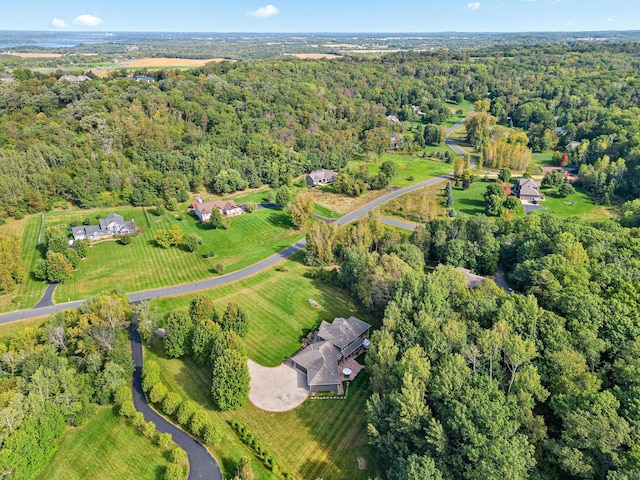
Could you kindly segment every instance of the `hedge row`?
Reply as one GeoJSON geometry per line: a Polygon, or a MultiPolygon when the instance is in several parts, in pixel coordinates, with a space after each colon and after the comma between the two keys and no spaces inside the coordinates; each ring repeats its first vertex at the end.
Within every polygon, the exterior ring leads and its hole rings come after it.
{"type": "Polygon", "coordinates": [[[245,426],[232,419],[229,423],[233,429],[238,435],[241,440],[254,451],[254,453],[259,460],[279,478],[285,480],[293,480],[294,477],[288,472],[284,471],[278,466],[269,452],[263,448],[258,438],[251,433],[245,426]]]}

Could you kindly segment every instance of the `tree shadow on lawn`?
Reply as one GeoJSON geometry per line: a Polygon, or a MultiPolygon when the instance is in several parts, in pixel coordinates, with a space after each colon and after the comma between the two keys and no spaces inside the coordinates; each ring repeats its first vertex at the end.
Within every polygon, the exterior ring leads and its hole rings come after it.
{"type": "MultiPolygon", "coordinates": [[[[460,199],[455,203],[464,207],[458,208],[460,212],[472,215],[483,212],[485,207],[485,203],[483,200],[475,199],[460,199]]],[[[454,209],[456,206],[454,203],[454,209]]]]}
{"type": "Polygon", "coordinates": [[[282,211],[277,214],[270,215],[268,219],[269,223],[274,226],[283,229],[291,229],[295,228],[291,221],[290,216],[286,212],[282,211]]]}

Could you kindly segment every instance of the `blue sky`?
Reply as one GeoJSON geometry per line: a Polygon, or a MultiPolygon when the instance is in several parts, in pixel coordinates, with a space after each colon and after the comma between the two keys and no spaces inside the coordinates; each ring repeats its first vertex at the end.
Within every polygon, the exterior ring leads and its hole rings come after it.
{"type": "Polygon", "coordinates": [[[436,32],[449,31],[482,32],[624,30],[640,29],[640,0],[405,0],[401,1],[369,0],[156,0],[0,0],[0,30],[134,31],[265,32],[436,32]]]}

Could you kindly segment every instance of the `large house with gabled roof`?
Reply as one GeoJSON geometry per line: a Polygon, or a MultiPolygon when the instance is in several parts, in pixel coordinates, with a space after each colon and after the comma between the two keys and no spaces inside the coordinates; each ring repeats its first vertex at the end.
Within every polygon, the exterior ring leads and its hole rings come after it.
{"type": "Polygon", "coordinates": [[[327,185],[334,182],[337,177],[337,172],[332,170],[324,169],[320,169],[322,170],[313,171],[306,176],[306,182],[309,187],[320,186],[327,185]]]}
{"type": "Polygon", "coordinates": [[[99,225],[87,225],[72,227],[72,233],[75,241],[82,240],[96,240],[117,235],[123,235],[137,232],[134,220],[125,221],[122,215],[112,213],[104,219],[99,219],[99,225]]]}
{"type": "Polygon", "coordinates": [[[338,392],[341,382],[339,363],[358,352],[368,338],[370,325],[352,316],[347,319],[337,318],[331,323],[323,321],[316,335],[313,343],[291,358],[292,365],[307,375],[307,384],[311,392],[329,391],[338,392]]]}

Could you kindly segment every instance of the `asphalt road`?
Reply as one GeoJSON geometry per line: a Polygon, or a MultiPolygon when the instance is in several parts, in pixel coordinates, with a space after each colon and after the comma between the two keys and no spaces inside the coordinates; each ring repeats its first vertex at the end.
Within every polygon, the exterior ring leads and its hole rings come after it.
{"type": "MultiPolygon", "coordinates": [[[[249,266],[231,273],[191,283],[129,293],[128,297],[133,302],[180,295],[213,288],[246,278],[275,265],[299,252],[306,247],[306,239],[303,239],[267,258],[249,266]]],[[[395,190],[355,210],[334,221],[339,225],[344,225],[367,217],[372,210],[393,199],[405,194],[436,183],[452,178],[451,173],[419,182],[411,186],[395,190]]],[[[41,307],[0,314],[0,324],[46,316],[65,309],[79,308],[83,300],[52,305],[42,306],[42,301],[37,305],[41,307]]],[[[406,228],[396,223],[395,227],[406,228]]]]}
{"type": "Polygon", "coordinates": [[[52,299],[53,293],[58,283],[52,283],[48,285],[48,286],[40,301],[33,308],[35,309],[52,306],[54,304],[52,299]]]}
{"type": "Polygon", "coordinates": [[[398,228],[409,230],[415,230],[418,226],[414,224],[391,218],[387,217],[377,217],[380,221],[387,225],[392,226],[398,228]]]}
{"type": "Polygon", "coordinates": [[[130,337],[132,357],[134,363],[133,384],[133,401],[136,409],[143,413],[145,420],[154,422],[159,432],[171,434],[174,442],[184,449],[188,456],[190,469],[188,480],[222,480],[222,475],[218,464],[205,448],[192,437],[168,421],[151,409],[147,402],[142,389],[142,372],[143,356],[142,347],[137,329],[137,321],[130,324],[130,337]]]}

